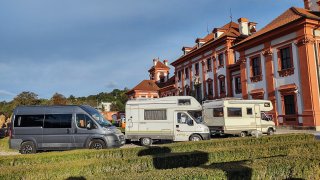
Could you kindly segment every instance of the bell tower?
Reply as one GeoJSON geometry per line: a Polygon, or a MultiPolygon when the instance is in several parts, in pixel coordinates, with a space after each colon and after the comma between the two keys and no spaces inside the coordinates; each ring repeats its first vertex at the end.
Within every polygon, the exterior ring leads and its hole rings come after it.
{"type": "Polygon", "coordinates": [[[158,83],[165,83],[169,78],[169,72],[170,68],[168,66],[168,60],[163,60],[163,62],[160,61],[159,58],[155,58],[154,60],[153,58],[153,65],[150,69],[149,72],[150,80],[153,80],[158,83]]]}

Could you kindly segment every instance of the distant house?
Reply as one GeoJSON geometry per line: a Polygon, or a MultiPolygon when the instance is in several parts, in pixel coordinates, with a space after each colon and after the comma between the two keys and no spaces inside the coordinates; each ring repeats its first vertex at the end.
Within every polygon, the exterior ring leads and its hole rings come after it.
{"type": "Polygon", "coordinates": [[[162,62],[158,59],[154,59],[153,61],[153,65],[149,70],[149,80],[145,80],[141,81],[138,85],[133,88],[126,93],[128,95],[129,99],[140,98],[157,98],[167,96],[172,96],[176,95],[177,91],[175,87],[175,78],[174,76],[170,78],[169,77],[169,72],[170,68],[168,66],[168,62],[169,61],[165,60],[162,62]]]}
{"type": "Polygon", "coordinates": [[[98,105],[97,109],[98,107],[98,111],[99,109],[102,113],[103,108],[105,112],[109,112],[111,109],[111,104],[113,103],[107,102],[102,102],[98,105]]]}

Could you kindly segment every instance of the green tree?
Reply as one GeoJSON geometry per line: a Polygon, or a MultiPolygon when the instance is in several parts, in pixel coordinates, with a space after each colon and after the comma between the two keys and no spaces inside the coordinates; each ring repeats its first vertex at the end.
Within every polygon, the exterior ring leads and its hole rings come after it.
{"type": "Polygon", "coordinates": [[[13,102],[14,106],[25,105],[38,105],[40,102],[38,98],[38,95],[32,92],[25,91],[21,93],[16,96],[13,100],[13,102]]]}
{"type": "Polygon", "coordinates": [[[61,94],[57,93],[56,93],[52,96],[51,100],[51,104],[56,105],[65,105],[67,104],[67,100],[65,96],[61,94]]]}

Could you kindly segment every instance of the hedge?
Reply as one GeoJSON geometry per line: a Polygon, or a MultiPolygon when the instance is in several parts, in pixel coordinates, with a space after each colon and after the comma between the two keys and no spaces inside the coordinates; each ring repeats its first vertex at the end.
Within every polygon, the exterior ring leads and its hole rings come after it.
{"type": "Polygon", "coordinates": [[[238,161],[259,159],[260,158],[267,158],[281,156],[285,157],[290,154],[290,149],[299,148],[306,148],[310,150],[310,152],[317,152],[320,146],[320,144],[316,142],[310,142],[306,143],[300,142],[292,143],[292,142],[276,146],[276,145],[267,147],[263,146],[257,146],[255,149],[250,146],[243,146],[231,149],[224,149],[212,150],[205,152],[198,151],[192,152],[163,154],[151,156],[149,155],[124,159],[114,158],[105,159],[93,158],[84,160],[80,159],[67,162],[56,161],[51,163],[33,164],[28,164],[28,162],[23,162],[17,163],[0,168],[0,178],[13,176],[13,178],[19,178],[31,176],[42,177],[44,172],[50,172],[50,176],[67,174],[71,172],[76,175],[86,172],[86,174],[91,174],[102,173],[106,174],[118,171],[125,173],[150,171],[158,169],[171,169],[185,167],[193,167],[213,164],[216,163],[238,161]]]}
{"type": "Polygon", "coordinates": [[[114,169],[110,171],[108,166],[109,165],[97,160],[89,162],[80,162],[71,164],[59,163],[53,166],[51,165],[42,165],[41,168],[37,168],[26,166],[26,171],[22,172],[18,171],[14,173],[10,171],[4,174],[0,173],[0,179],[67,179],[72,177],[75,178],[96,179],[178,179],[286,179],[295,178],[316,179],[320,178],[320,159],[306,159],[303,157],[293,157],[287,156],[285,157],[273,157],[265,159],[260,159],[249,161],[240,161],[224,163],[215,163],[208,165],[203,165],[198,167],[180,168],[160,170],[155,169],[142,171],[123,171],[120,169],[114,169]]]}
{"type": "Polygon", "coordinates": [[[164,145],[158,147],[144,148],[114,149],[97,151],[91,150],[81,150],[60,152],[42,153],[31,155],[24,155],[0,157],[0,179],[64,179],[72,177],[91,179],[106,178],[105,176],[112,179],[143,179],[155,177],[157,179],[213,179],[227,179],[236,175],[240,177],[257,177],[254,179],[275,179],[279,175],[280,179],[291,177],[309,177],[312,179],[318,179],[319,173],[319,156],[320,143],[314,140],[314,135],[308,135],[300,134],[298,135],[285,135],[269,137],[255,138],[236,138],[220,139],[198,142],[175,143],[164,145]],[[282,165],[282,160],[286,166],[282,165]],[[277,170],[281,168],[281,172],[277,170]]]}
{"type": "Polygon", "coordinates": [[[157,148],[153,148],[149,149],[141,147],[139,148],[115,149],[110,149],[98,151],[86,150],[79,150],[60,152],[40,153],[31,155],[0,157],[0,167],[17,164],[24,164],[24,162],[28,164],[38,164],[56,162],[66,162],[74,160],[82,159],[84,160],[94,158],[130,158],[135,157],[139,154],[143,156],[142,151],[150,155],[154,154],[182,152],[205,151],[208,149],[220,149],[224,151],[230,147],[250,146],[265,145],[269,144],[271,145],[282,144],[288,142],[314,142],[315,140],[313,135],[307,134],[293,134],[291,135],[285,135],[267,136],[260,138],[237,138],[215,139],[206,141],[177,143],[162,145],[157,148]]]}

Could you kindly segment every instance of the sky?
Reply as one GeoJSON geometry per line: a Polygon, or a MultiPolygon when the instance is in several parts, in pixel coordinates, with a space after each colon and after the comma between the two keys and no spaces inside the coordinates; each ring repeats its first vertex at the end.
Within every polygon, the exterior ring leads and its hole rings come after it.
{"type": "MultiPolygon", "coordinates": [[[[260,29],[292,6],[303,8],[303,0],[216,0],[160,0],[156,1],[146,0],[0,0],[0,101],[11,101],[15,96],[24,91],[29,91],[38,94],[40,98],[51,98],[57,92],[67,97],[73,95],[77,97],[97,94],[101,92],[110,92],[114,89],[132,88],[145,79],[149,78],[148,71],[151,67],[153,58],[167,59],[170,63],[182,56],[182,46],[194,46],[196,38],[203,37],[214,28],[220,27],[232,20],[236,22],[238,18],[245,17],[252,21],[258,23],[256,29],[260,29]]],[[[173,74],[173,66],[170,73],[173,74]]]]}

